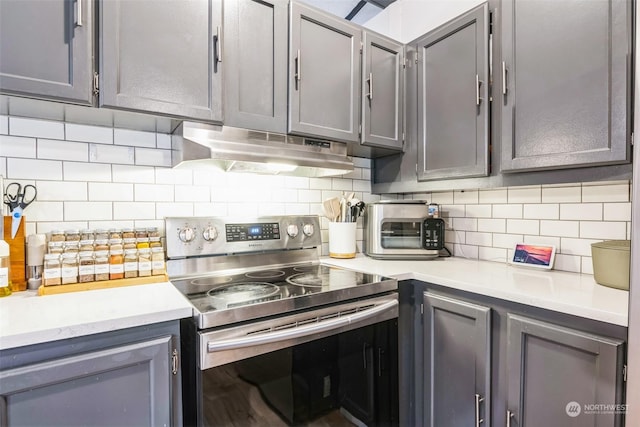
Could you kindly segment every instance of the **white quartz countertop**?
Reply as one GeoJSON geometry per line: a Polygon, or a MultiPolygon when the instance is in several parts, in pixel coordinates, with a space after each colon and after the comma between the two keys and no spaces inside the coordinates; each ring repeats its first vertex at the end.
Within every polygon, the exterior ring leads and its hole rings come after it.
{"type": "Polygon", "coordinates": [[[412,279],[487,296],[622,326],[628,326],[628,292],[599,285],[595,281],[593,276],[568,272],[540,270],[513,266],[503,263],[455,258],[441,258],[436,260],[414,261],[376,260],[360,254],[355,259],[344,259],[322,258],[322,263],[395,278],[399,280],[412,279]]]}
{"type": "Polygon", "coordinates": [[[116,330],[190,317],[192,316],[192,306],[180,292],[169,282],[161,283],[40,296],[34,291],[17,292],[8,297],[0,298],[0,350],[116,330]]]}

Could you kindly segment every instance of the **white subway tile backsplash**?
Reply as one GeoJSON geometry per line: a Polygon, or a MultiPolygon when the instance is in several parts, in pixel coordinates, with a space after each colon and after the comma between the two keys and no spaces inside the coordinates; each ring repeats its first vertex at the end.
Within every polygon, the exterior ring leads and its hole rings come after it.
{"type": "Polygon", "coordinates": [[[89,183],[89,201],[133,201],[133,192],[134,186],[133,184],[117,183],[89,183]]]}
{"type": "Polygon", "coordinates": [[[298,202],[303,203],[318,203],[318,204],[322,202],[322,194],[320,190],[298,190],[298,202]]]}
{"type": "Polygon", "coordinates": [[[134,189],[134,201],[147,201],[166,202],[170,202],[174,200],[174,186],[169,185],[151,184],[135,184],[134,189]]]}
{"type": "Polygon", "coordinates": [[[210,188],[206,186],[177,185],[174,187],[175,195],[175,202],[210,202],[210,188]]]}
{"type": "Polygon", "coordinates": [[[24,219],[29,222],[53,221],[60,222],[64,220],[63,202],[59,201],[41,201],[36,199],[24,212],[24,219]]]}
{"type": "Polygon", "coordinates": [[[156,147],[162,149],[171,149],[172,147],[171,139],[171,135],[167,134],[157,133],[156,136],[156,147]]]}
{"type": "Polygon", "coordinates": [[[143,220],[155,217],[156,209],[156,204],[152,202],[114,202],[113,207],[113,220],[143,220]]]}
{"type": "Polygon", "coordinates": [[[454,204],[477,204],[479,200],[478,190],[462,190],[460,191],[456,191],[453,193],[454,199],[454,204]]]}
{"type": "Polygon", "coordinates": [[[25,179],[48,180],[62,180],[62,162],[49,160],[39,160],[15,158],[7,158],[7,178],[12,179],[25,179]]]}
{"type": "Polygon", "coordinates": [[[604,221],[631,221],[631,205],[630,201],[625,203],[604,203],[604,221]]]}
{"type": "Polygon", "coordinates": [[[227,216],[227,205],[224,203],[194,203],[194,216],[217,216],[222,217],[227,216]]]}
{"type": "Polygon", "coordinates": [[[260,203],[258,206],[258,215],[262,216],[265,215],[280,215],[285,209],[284,207],[285,205],[281,203],[260,203]]]}
{"type": "Polygon", "coordinates": [[[40,159],[63,160],[71,161],[88,162],[88,144],[79,142],[71,142],[58,140],[38,139],[37,142],[37,157],[40,159]]]}
{"type": "Polygon", "coordinates": [[[599,242],[601,240],[593,239],[588,239],[566,238],[561,238],[561,251],[563,254],[585,256],[591,256],[591,244],[599,242]]]}
{"type": "Polygon", "coordinates": [[[193,184],[193,175],[191,170],[187,169],[158,168],[155,169],[155,184],[176,184],[189,185],[193,184]]]}
{"type": "Polygon", "coordinates": [[[363,168],[366,169],[370,169],[371,167],[371,163],[372,163],[371,159],[358,157],[353,157],[353,162],[355,167],[363,168]]]}
{"type": "Polygon", "coordinates": [[[583,185],[582,190],[582,202],[626,202],[630,201],[630,187],[628,182],[623,184],[605,185],[583,185]]]}
{"type": "Polygon", "coordinates": [[[62,122],[55,121],[34,119],[18,117],[9,117],[9,130],[11,135],[18,136],[23,136],[40,138],[61,139],[65,139],[64,126],[62,122]]]}
{"type": "Polygon", "coordinates": [[[508,261],[507,254],[507,249],[502,248],[490,247],[478,247],[478,258],[482,260],[498,262],[503,262],[503,263],[508,261]]]}
{"type": "MultiPolygon", "coordinates": [[[[332,188],[333,190],[344,191],[352,191],[353,189],[353,181],[349,179],[339,178],[332,178],[332,188]]],[[[363,190],[358,190],[361,191],[363,190]]]]}
{"type": "Polygon", "coordinates": [[[112,182],[112,173],[111,175],[112,166],[107,164],[96,164],[77,162],[63,162],[63,175],[65,181],[85,181],[112,182]]]}
{"type": "MultiPolygon", "coordinates": [[[[284,181],[284,187],[288,188],[303,189],[309,189],[309,178],[305,177],[287,176],[286,177],[282,177],[284,181]]],[[[260,180],[260,178],[258,175],[257,179],[260,180]]],[[[253,176],[255,180],[256,176],[253,176]]]]}
{"type": "MultiPolygon", "coordinates": [[[[228,203],[228,215],[232,217],[245,218],[250,218],[258,216],[258,205],[254,203],[250,203],[228,203]]],[[[282,205],[281,214],[285,209],[286,206],[282,205]]]]}
{"type": "Polygon", "coordinates": [[[523,206],[524,210],[523,218],[528,219],[559,219],[559,204],[526,204],[523,206]]]}
{"type": "Polygon", "coordinates": [[[570,204],[560,204],[560,220],[588,220],[601,221],[603,217],[603,205],[600,203],[574,203],[570,204]]]}
{"type": "Polygon", "coordinates": [[[492,214],[492,206],[489,204],[484,204],[480,205],[466,205],[465,210],[465,217],[486,218],[491,218],[492,214]]]}
{"type": "Polygon", "coordinates": [[[503,233],[506,231],[506,219],[497,219],[479,218],[478,221],[478,231],[482,232],[503,233]]]}
{"type": "Polygon", "coordinates": [[[332,188],[332,182],[329,180],[325,178],[310,178],[309,183],[309,188],[313,190],[317,189],[318,190],[331,190],[332,188]]]}
{"type": "MultiPolygon", "coordinates": [[[[124,228],[143,227],[132,220],[96,220],[88,222],[88,226],[84,228],[95,229],[108,229],[113,228],[120,229],[124,228]]],[[[151,226],[158,226],[156,225],[148,225],[151,226]]]]}
{"type": "Polygon", "coordinates": [[[65,123],[66,137],[67,141],[76,141],[97,143],[106,144],[113,144],[113,135],[114,131],[112,127],[99,126],[83,125],[71,123],[65,123]]]}
{"type": "Polygon", "coordinates": [[[371,170],[369,169],[362,169],[362,179],[367,180],[371,180],[371,170]]]}
{"type": "Polygon", "coordinates": [[[481,246],[485,246],[489,247],[492,246],[492,234],[483,232],[466,232],[465,242],[469,245],[481,246]]]}
{"type": "Polygon", "coordinates": [[[454,204],[454,195],[452,191],[448,191],[446,192],[436,192],[432,193],[431,197],[430,202],[440,204],[440,205],[447,204],[454,204]]]}
{"type": "Polygon", "coordinates": [[[577,185],[578,186],[556,187],[552,187],[542,186],[542,203],[563,203],[582,202],[582,197],[581,186],[577,185]]]}
{"type": "Polygon", "coordinates": [[[9,133],[8,116],[4,115],[0,115],[0,134],[5,135],[9,133]]]}
{"type": "Polygon", "coordinates": [[[532,187],[508,187],[508,203],[541,203],[541,186],[534,186],[532,187]]]}
{"type": "Polygon", "coordinates": [[[8,176],[7,175],[7,168],[6,164],[7,162],[5,157],[0,157],[0,175],[4,177],[8,176]]]}
{"type": "Polygon", "coordinates": [[[172,163],[171,156],[171,150],[161,149],[155,149],[135,147],[135,164],[143,166],[171,167],[172,163]]]}
{"type": "Polygon", "coordinates": [[[177,216],[184,216],[189,217],[194,215],[194,203],[187,203],[183,202],[179,203],[166,203],[156,203],[156,219],[162,219],[166,217],[177,216]]]}
{"type": "Polygon", "coordinates": [[[305,203],[286,203],[285,206],[285,214],[290,215],[308,215],[309,213],[309,204],[305,203]]]}
{"type": "Polygon", "coordinates": [[[626,239],[626,222],[600,222],[580,221],[580,237],[585,238],[609,240],[610,239],[626,239]]]}
{"type": "Polygon", "coordinates": [[[560,251],[561,246],[560,245],[562,240],[558,237],[540,236],[536,236],[524,235],[524,243],[529,244],[536,245],[555,246],[557,251],[560,251]]]}
{"type": "Polygon", "coordinates": [[[37,191],[37,200],[42,201],[88,201],[87,182],[73,182],[51,181],[39,181],[36,183],[37,191]]]}
{"type": "Polygon", "coordinates": [[[154,168],[141,166],[114,165],[112,166],[113,176],[113,182],[124,182],[142,184],[140,183],[151,184],[155,183],[155,175],[154,168]]]}
{"type": "Polygon", "coordinates": [[[529,220],[511,219],[507,219],[507,233],[512,234],[521,234],[538,235],[540,232],[540,222],[536,220],[529,220]]]}
{"type": "Polygon", "coordinates": [[[465,234],[467,234],[463,231],[449,230],[445,230],[445,242],[447,243],[464,244],[465,242],[465,234]]]}
{"type": "Polygon", "coordinates": [[[556,254],[554,265],[554,269],[559,270],[579,273],[581,270],[581,266],[582,264],[580,256],[568,255],[560,254],[556,254]]]}
{"type": "Polygon", "coordinates": [[[0,156],[5,157],[11,157],[36,158],[36,139],[32,138],[2,135],[0,138],[0,156]]]}
{"type": "Polygon", "coordinates": [[[493,246],[498,248],[513,249],[517,243],[522,243],[524,240],[524,236],[517,234],[493,234],[493,246]]]}
{"type": "Polygon", "coordinates": [[[519,219],[523,217],[523,206],[520,204],[497,204],[493,206],[493,218],[519,219]]]}
{"type": "Polygon", "coordinates": [[[540,235],[550,236],[567,237],[579,237],[580,231],[579,221],[564,221],[542,220],[540,223],[540,235]]]}
{"type": "Polygon", "coordinates": [[[494,189],[490,190],[479,190],[479,203],[484,204],[506,204],[508,201],[508,194],[507,189],[494,189]]]}
{"type": "Polygon", "coordinates": [[[280,190],[274,190],[272,193],[271,200],[274,202],[293,203],[297,203],[298,192],[294,189],[282,189],[280,190]]]}
{"type": "Polygon", "coordinates": [[[452,226],[454,230],[461,231],[477,231],[477,219],[473,218],[452,218],[452,226]]]}
{"type": "Polygon", "coordinates": [[[353,191],[370,192],[371,190],[371,182],[367,180],[353,180],[353,191]]]}
{"type": "Polygon", "coordinates": [[[99,163],[122,164],[134,164],[135,158],[135,152],[133,147],[115,146],[100,144],[93,144],[89,144],[89,161],[99,163]]]}
{"type": "Polygon", "coordinates": [[[477,246],[473,246],[460,244],[455,244],[453,247],[453,256],[471,259],[478,259],[479,251],[477,246]]]}
{"type": "Polygon", "coordinates": [[[592,257],[582,257],[581,260],[581,273],[586,274],[594,274],[593,271],[592,257]]]}
{"type": "Polygon", "coordinates": [[[64,202],[64,220],[67,221],[103,220],[109,220],[113,219],[113,210],[111,202],[96,201],[86,202],[78,202],[71,201],[67,202],[64,202]]]}
{"type": "Polygon", "coordinates": [[[139,147],[156,148],[156,134],[152,132],[139,131],[126,129],[114,129],[114,143],[118,145],[139,147]]]}

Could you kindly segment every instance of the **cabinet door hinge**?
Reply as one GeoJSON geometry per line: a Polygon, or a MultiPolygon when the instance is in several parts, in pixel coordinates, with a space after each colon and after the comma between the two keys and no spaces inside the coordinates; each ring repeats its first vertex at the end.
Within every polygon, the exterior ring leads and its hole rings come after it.
{"type": "Polygon", "coordinates": [[[172,364],[171,362],[172,373],[173,375],[177,375],[178,371],[179,363],[178,357],[178,353],[177,349],[174,349],[172,355],[172,364]]]}
{"type": "Polygon", "coordinates": [[[624,365],[623,366],[623,381],[626,382],[627,382],[627,373],[628,369],[626,364],[624,365]]]}
{"type": "Polygon", "coordinates": [[[98,96],[99,94],[99,74],[96,72],[94,72],[93,79],[93,92],[94,96],[98,96]]]}

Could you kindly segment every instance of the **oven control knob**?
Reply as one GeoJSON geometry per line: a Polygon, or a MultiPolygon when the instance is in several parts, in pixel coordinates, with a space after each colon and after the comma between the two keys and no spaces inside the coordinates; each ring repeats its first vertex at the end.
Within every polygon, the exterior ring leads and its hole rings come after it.
{"type": "Polygon", "coordinates": [[[178,235],[179,239],[184,243],[188,243],[194,240],[196,236],[195,230],[193,228],[189,227],[185,227],[181,229],[180,228],[178,235]]]}
{"type": "Polygon", "coordinates": [[[313,235],[315,230],[313,224],[305,224],[303,227],[303,231],[304,235],[308,236],[308,237],[313,235]]]}
{"type": "Polygon", "coordinates": [[[298,235],[299,231],[298,226],[295,224],[291,224],[287,226],[287,233],[290,237],[294,237],[294,238],[298,235]]]}
{"type": "Polygon", "coordinates": [[[209,227],[208,227],[204,230],[203,235],[204,240],[210,242],[215,240],[218,236],[218,232],[216,228],[211,226],[209,227]]]}

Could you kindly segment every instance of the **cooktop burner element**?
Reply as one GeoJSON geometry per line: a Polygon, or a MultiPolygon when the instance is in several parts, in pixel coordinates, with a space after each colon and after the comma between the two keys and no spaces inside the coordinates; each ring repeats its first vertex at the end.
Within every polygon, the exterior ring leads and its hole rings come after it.
{"type": "Polygon", "coordinates": [[[202,277],[204,278],[199,278],[191,280],[190,283],[192,285],[201,286],[205,286],[209,288],[216,285],[228,283],[233,280],[231,277],[202,277]]]}
{"type": "Polygon", "coordinates": [[[280,298],[279,293],[279,287],[273,284],[258,282],[245,282],[235,284],[225,285],[209,290],[207,294],[211,300],[212,306],[217,309],[225,309],[233,307],[251,304],[280,298]]]}
{"type": "Polygon", "coordinates": [[[288,283],[297,286],[322,287],[324,283],[328,283],[329,276],[325,274],[324,275],[320,275],[312,273],[299,273],[289,277],[286,280],[288,283]]]}
{"type": "Polygon", "coordinates": [[[286,274],[284,273],[286,272],[279,270],[268,270],[264,271],[259,271],[247,273],[245,274],[247,278],[266,279],[270,279],[280,277],[286,274]]]}

